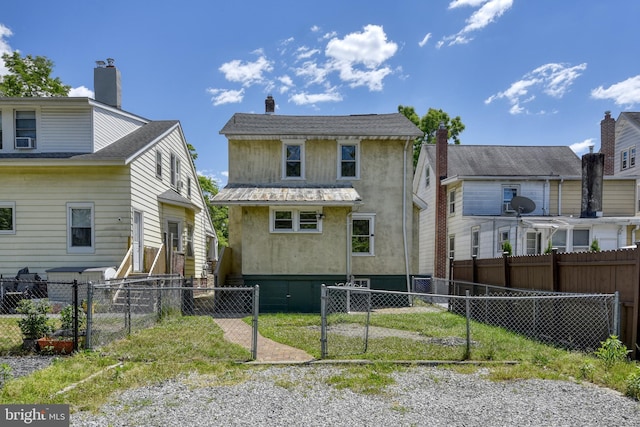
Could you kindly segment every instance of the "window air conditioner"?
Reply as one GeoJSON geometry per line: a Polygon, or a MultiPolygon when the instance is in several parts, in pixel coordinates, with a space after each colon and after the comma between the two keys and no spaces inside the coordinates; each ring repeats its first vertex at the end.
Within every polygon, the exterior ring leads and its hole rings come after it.
{"type": "Polygon", "coordinates": [[[512,208],[510,203],[508,201],[507,203],[503,203],[503,212],[508,213],[515,213],[515,210],[512,208]]]}
{"type": "Polygon", "coordinates": [[[178,180],[177,183],[176,188],[177,186],[178,191],[180,191],[183,187],[183,182],[182,180],[178,180]]]}
{"type": "Polygon", "coordinates": [[[18,149],[31,149],[35,148],[35,139],[34,139],[30,137],[16,137],[15,140],[15,148],[18,149]]]}

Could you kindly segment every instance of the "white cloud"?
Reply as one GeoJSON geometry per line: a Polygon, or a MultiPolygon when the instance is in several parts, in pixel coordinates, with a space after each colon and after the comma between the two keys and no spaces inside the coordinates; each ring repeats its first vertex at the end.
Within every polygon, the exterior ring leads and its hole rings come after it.
{"type": "MultiPolygon", "coordinates": [[[[7,38],[13,35],[12,31],[7,27],[0,23],[0,56],[5,53],[12,53],[12,49],[8,43],[6,39],[7,38]]],[[[7,74],[8,70],[5,66],[4,62],[0,57],[0,76],[7,74]]]]}
{"type": "Polygon", "coordinates": [[[312,61],[307,61],[299,67],[294,70],[296,76],[302,77],[307,81],[307,85],[316,84],[320,84],[324,83],[329,73],[328,69],[320,66],[316,63],[312,61]]]}
{"type": "Polygon", "coordinates": [[[337,36],[337,32],[336,31],[332,31],[332,32],[325,33],[321,38],[326,40],[331,39],[337,36]]]}
{"type": "Polygon", "coordinates": [[[290,97],[289,100],[297,105],[304,105],[313,104],[321,102],[337,102],[342,101],[343,97],[332,88],[330,88],[327,92],[321,93],[317,93],[313,94],[304,92],[295,94],[290,97]]]}
{"type": "Polygon", "coordinates": [[[252,62],[244,62],[240,60],[233,60],[223,64],[218,68],[225,76],[228,81],[241,83],[243,87],[248,87],[254,84],[261,83],[265,81],[264,73],[273,71],[273,64],[263,55],[261,51],[257,51],[260,55],[256,61],[252,62]]]}
{"type": "Polygon", "coordinates": [[[211,99],[214,106],[232,103],[239,103],[243,101],[244,95],[244,88],[237,90],[218,89],[210,88],[206,90],[212,97],[211,99]]]}
{"type": "Polygon", "coordinates": [[[423,47],[428,41],[431,37],[432,35],[431,33],[427,33],[424,37],[418,44],[421,47],[423,47]]]}
{"type": "Polygon", "coordinates": [[[318,25],[314,25],[310,28],[311,32],[319,32],[321,29],[318,25]]]}
{"type": "Polygon", "coordinates": [[[94,98],[94,92],[84,86],[82,86],[75,88],[71,88],[68,95],[70,97],[85,97],[94,98]]]}
{"type": "Polygon", "coordinates": [[[393,71],[388,67],[377,68],[389,59],[394,56],[398,49],[398,45],[393,42],[388,42],[382,27],[375,25],[366,25],[363,31],[349,34],[342,39],[334,38],[329,41],[324,52],[330,61],[327,67],[332,70],[337,70],[341,79],[346,82],[352,87],[367,86],[372,91],[380,91],[383,86],[382,80],[393,71]]]}
{"type": "Polygon", "coordinates": [[[280,82],[281,86],[278,90],[280,94],[288,92],[295,84],[289,75],[284,75],[282,76],[277,78],[278,82],[280,82]]]}
{"type": "Polygon", "coordinates": [[[319,49],[312,49],[305,46],[300,46],[296,51],[296,59],[299,60],[307,59],[321,52],[319,49]]]}
{"type": "Polygon", "coordinates": [[[442,44],[438,43],[439,46],[446,44],[450,46],[458,44],[465,44],[474,39],[470,34],[484,28],[495,21],[502,16],[505,12],[511,8],[513,4],[513,0],[453,0],[449,5],[449,9],[453,9],[465,6],[479,8],[465,20],[466,26],[456,34],[445,37],[441,40],[442,44]]]}
{"type": "Polygon", "coordinates": [[[592,137],[581,142],[578,142],[570,145],[570,148],[576,155],[581,156],[589,152],[589,147],[594,146],[594,141],[592,137]]]}
{"type": "Polygon", "coordinates": [[[637,103],[640,103],[640,75],[638,75],[612,85],[605,89],[602,85],[591,91],[591,97],[595,99],[609,99],[614,101],[616,105],[625,106],[631,106],[637,103]]]}
{"type": "Polygon", "coordinates": [[[541,66],[524,75],[523,78],[515,82],[506,90],[492,95],[485,100],[485,104],[489,104],[498,99],[507,99],[511,106],[510,109],[510,114],[519,114],[527,112],[523,105],[532,102],[536,97],[535,90],[539,90],[548,95],[555,98],[562,98],[570,88],[573,83],[582,73],[588,65],[585,63],[574,66],[569,66],[565,64],[554,63],[550,63],[541,66]]]}

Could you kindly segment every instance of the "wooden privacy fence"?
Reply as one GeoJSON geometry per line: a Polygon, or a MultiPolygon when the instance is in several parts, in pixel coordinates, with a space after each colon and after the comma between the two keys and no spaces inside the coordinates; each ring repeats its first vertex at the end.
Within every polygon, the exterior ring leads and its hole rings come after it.
{"type": "Polygon", "coordinates": [[[522,289],[558,292],[581,293],[596,293],[611,294],[618,291],[620,299],[620,339],[631,349],[636,359],[640,357],[640,352],[637,346],[639,342],[640,280],[640,248],[599,252],[561,253],[554,251],[548,254],[524,256],[505,256],[501,258],[460,260],[452,260],[450,267],[450,279],[522,289]]]}

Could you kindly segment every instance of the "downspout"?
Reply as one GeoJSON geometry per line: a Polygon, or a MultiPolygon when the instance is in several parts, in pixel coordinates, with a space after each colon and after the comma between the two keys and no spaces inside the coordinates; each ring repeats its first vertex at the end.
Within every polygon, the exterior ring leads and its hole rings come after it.
{"type": "Polygon", "coordinates": [[[403,166],[403,213],[402,217],[403,229],[403,236],[404,250],[405,264],[406,286],[407,292],[411,292],[410,279],[410,275],[409,258],[407,236],[407,164],[407,157],[408,147],[411,141],[410,137],[408,136],[404,147],[403,166]]]}
{"type": "Polygon", "coordinates": [[[351,264],[351,258],[352,254],[351,253],[352,248],[351,247],[351,230],[352,210],[346,215],[346,282],[350,282],[352,277],[351,264]]]}

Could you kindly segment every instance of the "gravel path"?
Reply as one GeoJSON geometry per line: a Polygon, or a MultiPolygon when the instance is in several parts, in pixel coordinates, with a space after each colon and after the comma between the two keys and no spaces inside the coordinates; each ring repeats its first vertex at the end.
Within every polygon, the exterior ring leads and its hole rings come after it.
{"type": "Polygon", "coordinates": [[[485,379],[482,368],[475,374],[459,374],[442,368],[414,367],[393,374],[396,383],[387,387],[384,393],[373,395],[358,394],[346,389],[340,390],[326,384],[325,379],[341,373],[344,367],[321,365],[306,366],[277,366],[249,370],[247,380],[235,385],[216,385],[216,378],[194,375],[156,385],[123,392],[119,394],[97,414],[77,413],[71,416],[71,425],[76,426],[322,426],[586,426],[640,426],[640,404],[613,391],[587,384],[539,380],[492,382],[485,379]]]}

